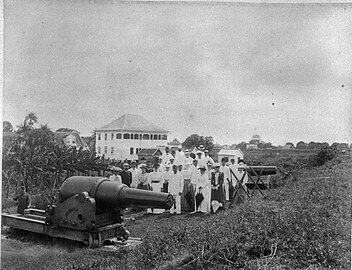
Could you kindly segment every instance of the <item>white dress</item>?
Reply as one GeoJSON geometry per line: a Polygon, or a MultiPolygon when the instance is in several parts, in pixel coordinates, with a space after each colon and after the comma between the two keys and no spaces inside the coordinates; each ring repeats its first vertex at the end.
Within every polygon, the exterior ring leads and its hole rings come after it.
{"type": "Polygon", "coordinates": [[[181,195],[178,194],[183,192],[184,179],[182,174],[178,172],[175,174],[173,171],[170,175],[169,182],[168,190],[173,196],[175,200],[175,206],[177,207],[172,206],[170,210],[170,213],[175,213],[180,214],[181,212],[181,195]]]}
{"type": "Polygon", "coordinates": [[[221,166],[219,171],[224,173],[224,189],[225,193],[226,201],[229,201],[229,184],[228,180],[230,180],[230,173],[229,168],[225,165],[226,166],[221,166]]]}
{"type": "MultiPolygon", "coordinates": [[[[150,184],[153,192],[161,192],[162,187],[164,182],[163,173],[159,171],[154,171],[148,174],[148,181],[150,184]]],[[[163,209],[153,208],[155,209],[151,209],[151,212],[155,214],[160,214],[166,211],[163,209]]]]}
{"type": "Polygon", "coordinates": [[[210,213],[210,199],[211,195],[210,182],[206,173],[199,175],[198,180],[196,186],[196,196],[199,192],[200,193],[203,195],[204,199],[196,210],[196,211],[206,213],[210,213]]]}

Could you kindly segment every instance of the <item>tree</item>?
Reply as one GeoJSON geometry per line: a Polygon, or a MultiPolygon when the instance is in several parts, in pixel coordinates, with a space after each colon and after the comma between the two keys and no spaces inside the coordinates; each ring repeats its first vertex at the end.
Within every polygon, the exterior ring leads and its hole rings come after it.
{"type": "Polygon", "coordinates": [[[268,149],[272,148],[272,143],[268,142],[266,143],[264,143],[263,146],[264,149],[268,149]]]}
{"type": "Polygon", "coordinates": [[[38,119],[35,113],[34,112],[30,112],[25,118],[25,122],[30,126],[33,126],[33,124],[38,122],[38,119]]]}
{"type": "Polygon", "coordinates": [[[310,149],[315,149],[316,147],[316,143],[312,141],[310,143],[309,141],[307,148],[310,149]]]}
{"type": "Polygon", "coordinates": [[[28,125],[26,121],[23,122],[23,123],[16,127],[19,129],[17,129],[17,133],[20,134],[24,133],[32,129],[32,126],[28,125]]]}
{"type": "Polygon", "coordinates": [[[256,135],[253,135],[251,140],[249,142],[250,144],[254,144],[263,143],[262,139],[261,139],[260,135],[254,134],[256,135]]]}
{"type": "Polygon", "coordinates": [[[3,132],[13,132],[13,125],[8,121],[3,121],[3,132]]]}
{"type": "Polygon", "coordinates": [[[306,143],[302,141],[298,142],[296,145],[296,149],[307,149],[308,146],[307,143],[306,143]]]}
{"type": "Polygon", "coordinates": [[[237,144],[236,148],[238,148],[242,150],[242,151],[246,149],[246,147],[247,143],[243,141],[244,142],[242,142],[238,144],[237,144]]]}
{"type": "Polygon", "coordinates": [[[198,135],[199,134],[193,134],[186,138],[186,139],[182,144],[183,147],[186,148],[190,149],[194,147],[199,147],[199,145],[204,145],[207,150],[212,151],[214,145],[214,141],[212,136],[206,136],[206,137],[198,135]]]}

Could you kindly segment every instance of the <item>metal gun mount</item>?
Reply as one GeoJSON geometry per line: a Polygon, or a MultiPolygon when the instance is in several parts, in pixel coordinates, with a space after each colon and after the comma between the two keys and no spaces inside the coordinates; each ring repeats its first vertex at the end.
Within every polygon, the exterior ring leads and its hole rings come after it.
{"type": "Polygon", "coordinates": [[[18,215],[2,214],[3,224],[15,228],[47,235],[79,241],[84,243],[91,247],[100,247],[105,240],[116,238],[128,239],[129,233],[123,226],[123,210],[128,207],[147,208],[157,208],[170,209],[173,204],[173,198],[171,194],[143,190],[133,189],[117,182],[113,182],[106,178],[98,177],[74,176],[65,180],[58,194],[58,203],[49,206],[46,210],[30,209],[26,209],[24,215],[18,215]]]}

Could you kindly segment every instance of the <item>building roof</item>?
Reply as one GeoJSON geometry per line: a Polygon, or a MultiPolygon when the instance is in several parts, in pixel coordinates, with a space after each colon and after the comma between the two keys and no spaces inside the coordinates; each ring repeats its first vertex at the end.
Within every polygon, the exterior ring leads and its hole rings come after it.
{"type": "Polygon", "coordinates": [[[138,153],[138,156],[153,156],[157,154],[162,155],[161,151],[160,150],[161,149],[153,148],[145,148],[141,149],[138,153]],[[159,151],[159,154],[158,152],[159,151]]]}
{"type": "Polygon", "coordinates": [[[168,133],[169,131],[162,128],[152,123],[141,116],[140,115],[130,114],[125,114],[119,118],[100,128],[95,130],[96,131],[132,131],[145,132],[149,132],[168,133]]]}
{"type": "Polygon", "coordinates": [[[64,140],[67,136],[72,135],[76,137],[76,140],[77,148],[83,147],[84,148],[88,148],[87,144],[84,142],[78,132],[56,132],[58,131],[54,132],[54,137],[56,141],[60,144],[64,144],[64,140]]]}
{"type": "Polygon", "coordinates": [[[228,156],[243,155],[243,152],[239,149],[221,149],[218,153],[218,155],[228,156]]]}

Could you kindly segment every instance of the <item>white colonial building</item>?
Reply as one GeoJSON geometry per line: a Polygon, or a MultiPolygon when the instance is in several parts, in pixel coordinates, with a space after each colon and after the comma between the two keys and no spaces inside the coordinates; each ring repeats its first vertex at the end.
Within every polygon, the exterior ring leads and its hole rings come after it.
{"type": "Polygon", "coordinates": [[[100,128],[95,130],[96,142],[96,151],[99,156],[105,155],[104,156],[112,159],[123,160],[134,160],[138,159],[138,152],[144,148],[164,148],[167,144],[169,131],[159,127],[145,119],[141,116],[132,114],[126,114],[115,120],[100,128]]]}

